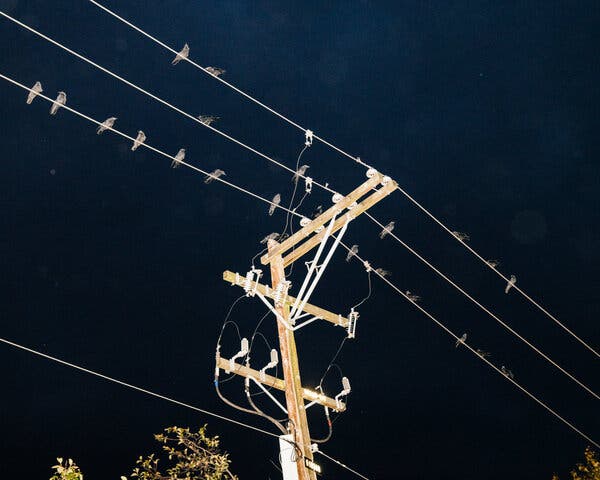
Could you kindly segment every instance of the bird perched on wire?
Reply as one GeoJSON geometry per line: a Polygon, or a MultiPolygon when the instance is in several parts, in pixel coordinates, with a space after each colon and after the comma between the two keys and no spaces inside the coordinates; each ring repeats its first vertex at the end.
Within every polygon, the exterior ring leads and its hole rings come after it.
{"type": "Polygon", "coordinates": [[[172,62],[172,66],[177,64],[182,60],[187,59],[189,56],[189,50],[190,52],[189,46],[186,42],[183,47],[176,55],[172,62]]]}
{"type": "Polygon", "coordinates": [[[171,164],[171,168],[176,168],[180,166],[180,163],[184,160],[186,152],[185,148],[181,148],[176,155],[173,160],[171,164]]]}
{"type": "Polygon", "coordinates": [[[37,81],[33,86],[30,91],[27,98],[26,102],[27,104],[31,104],[35,97],[39,95],[39,94],[43,92],[43,88],[42,87],[41,82],[37,81]]]}
{"type": "Polygon", "coordinates": [[[220,169],[215,169],[214,171],[209,174],[205,177],[204,182],[206,184],[210,183],[214,180],[222,176],[226,176],[226,172],[220,169]]]}
{"type": "Polygon", "coordinates": [[[205,71],[216,77],[217,77],[227,72],[226,71],[226,70],[220,68],[209,66],[205,68],[205,71]]]}
{"type": "Polygon", "coordinates": [[[109,117],[98,126],[97,130],[97,134],[99,135],[103,133],[105,131],[112,128],[114,124],[117,119],[117,117],[109,117]]]}
{"type": "Polygon", "coordinates": [[[390,221],[383,229],[380,233],[379,236],[380,239],[382,239],[388,234],[392,232],[395,226],[395,222],[394,221],[390,221]]]}
{"type": "Polygon", "coordinates": [[[61,90],[58,94],[51,107],[50,112],[51,115],[55,115],[59,109],[61,107],[66,104],[67,98],[66,93],[62,91],[61,90]]]}

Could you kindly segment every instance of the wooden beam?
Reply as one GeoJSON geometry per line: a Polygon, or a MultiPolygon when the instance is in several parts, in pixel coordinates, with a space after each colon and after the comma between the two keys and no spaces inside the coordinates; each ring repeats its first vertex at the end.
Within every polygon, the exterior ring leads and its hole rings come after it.
{"type": "Polygon", "coordinates": [[[278,255],[282,255],[303,239],[312,234],[320,227],[332,219],[334,215],[339,214],[353,203],[361,198],[381,183],[383,176],[377,172],[374,176],[362,184],[336,204],[335,204],[308,224],[280,244],[271,251],[261,257],[261,263],[264,265],[270,263],[273,258],[278,255]]]}
{"type": "MultiPolygon", "coordinates": [[[[304,306],[303,311],[309,314],[344,328],[348,328],[348,318],[331,312],[308,303],[304,306]]],[[[245,282],[245,277],[227,270],[223,272],[223,278],[226,282],[243,287],[245,282]]],[[[270,298],[274,298],[274,290],[265,285],[253,281],[251,284],[253,289],[256,286],[257,291],[266,297],[270,298]]],[[[285,303],[289,306],[292,306],[296,300],[296,297],[288,296],[285,303]]]]}
{"type": "MultiPolygon", "coordinates": [[[[233,373],[245,377],[252,378],[256,381],[266,386],[272,387],[281,391],[285,391],[285,382],[281,379],[265,374],[264,381],[260,380],[260,372],[256,370],[237,363],[235,363],[233,373]]],[[[341,412],[345,411],[346,406],[341,400],[339,408],[334,399],[321,394],[313,390],[303,388],[303,398],[310,402],[314,401],[319,404],[327,407],[335,411],[341,412]]],[[[230,365],[230,361],[221,357],[217,357],[217,367],[225,371],[229,371],[230,365]]]]}
{"type": "MultiPolygon", "coordinates": [[[[397,188],[396,182],[391,181],[372,194],[348,212],[335,220],[334,225],[331,231],[330,235],[332,235],[343,227],[350,216],[353,219],[360,215],[387,196],[397,188]]],[[[284,267],[286,267],[317,246],[322,240],[327,232],[325,230],[315,235],[296,248],[288,255],[283,259],[284,267]]]]}

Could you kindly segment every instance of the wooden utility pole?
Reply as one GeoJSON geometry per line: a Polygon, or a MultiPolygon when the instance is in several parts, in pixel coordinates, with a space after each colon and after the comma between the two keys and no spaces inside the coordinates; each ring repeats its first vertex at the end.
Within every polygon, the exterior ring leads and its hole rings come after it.
{"type": "MultiPolygon", "coordinates": [[[[313,457],[310,446],[311,443],[303,397],[303,391],[295,342],[294,331],[286,328],[281,322],[277,322],[282,367],[285,384],[285,393],[288,416],[292,424],[291,429],[297,446],[300,450],[302,458],[297,458],[298,480],[316,480],[316,473],[305,466],[304,457],[312,461],[313,457]]],[[[273,257],[270,264],[272,285],[273,289],[277,289],[280,284],[286,281],[282,255],[280,254],[273,257]]],[[[287,322],[289,318],[289,304],[283,302],[279,305],[275,305],[277,311],[287,322]]],[[[275,240],[268,240],[268,249],[270,254],[279,244],[275,240]]]]}
{"type": "MultiPolygon", "coordinates": [[[[314,463],[306,411],[313,403],[338,412],[346,411],[346,406],[342,399],[350,393],[350,384],[346,376],[342,378],[343,390],[333,398],[329,397],[318,387],[314,389],[303,387],[300,375],[294,332],[318,319],[345,329],[349,338],[354,338],[358,313],[353,310],[345,317],[308,303],[310,297],[350,222],[387,196],[398,187],[394,181],[373,170],[367,173],[368,180],[344,197],[336,193],[332,198],[332,206],[314,219],[303,218],[301,222],[302,228],[280,243],[270,239],[267,244],[268,252],[260,258],[262,265],[270,265],[271,287],[260,283],[261,270],[253,268],[244,276],[230,271],[223,272],[223,279],[232,285],[244,288],[247,296],[257,296],[276,316],[280,349],[279,354],[283,372],[283,379],[265,374],[266,370],[274,367],[278,361],[277,351],[272,351],[271,362],[259,371],[251,368],[248,360],[244,366],[235,360],[246,357],[249,353],[247,338],[242,339],[240,351],[229,359],[221,358],[217,348],[215,384],[218,385],[218,373],[221,369],[253,381],[288,415],[290,435],[280,436],[281,452],[287,455],[290,450],[284,442],[293,442],[294,459],[286,459],[287,471],[282,463],[284,478],[296,478],[291,460],[295,460],[298,480],[314,480],[321,467],[314,463]],[[288,294],[289,285],[285,277],[285,267],[295,262],[315,248],[317,252],[311,262],[307,262],[308,272],[296,298],[288,294]],[[285,392],[286,408],[265,389],[265,385],[285,392]],[[319,263],[329,237],[339,232],[324,259],[319,263]]],[[[365,261],[365,268],[369,271],[372,267],[365,261]]],[[[254,411],[263,414],[254,404],[254,411]]]]}

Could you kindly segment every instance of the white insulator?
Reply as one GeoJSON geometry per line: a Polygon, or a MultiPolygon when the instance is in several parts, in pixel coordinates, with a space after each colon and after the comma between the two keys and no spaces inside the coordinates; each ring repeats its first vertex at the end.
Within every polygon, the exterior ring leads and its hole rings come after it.
{"type": "Polygon", "coordinates": [[[381,185],[385,186],[386,185],[390,182],[392,181],[391,177],[387,176],[385,176],[382,178],[381,185]]]}
{"type": "Polygon", "coordinates": [[[302,217],[300,220],[300,226],[303,227],[307,226],[310,222],[311,221],[310,219],[306,217],[302,217]]]}
{"type": "Polygon", "coordinates": [[[313,179],[310,177],[306,176],[305,179],[305,191],[310,194],[312,191],[313,179]]]}
{"type": "Polygon", "coordinates": [[[324,226],[322,225],[318,227],[315,231],[316,233],[320,233],[322,230],[323,232],[324,226]]]}
{"type": "Polygon", "coordinates": [[[354,202],[347,207],[349,211],[353,209],[358,205],[356,201],[354,202]]]}
{"type": "Polygon", "coordinates": [[[244,282],[243,288],[246,293],[246,296],[250,296],[249,295],[251,291],[253,275],[253,271],[248,271],[246,276],[244,282]]]}
{"type": "Polygon", "coordinates": [[[368,178],[372,178],[373,177],[378,173],[376,169],[372,168],[369,168],[366,173],[366,175],[368,178]]]}
{"type": "Polygon", "coordinates": [[[334,204],[338,203],[344,198],[343,195],[339,194],[340,193],[335,193],[332,197],[332,201],[334,204]]]}

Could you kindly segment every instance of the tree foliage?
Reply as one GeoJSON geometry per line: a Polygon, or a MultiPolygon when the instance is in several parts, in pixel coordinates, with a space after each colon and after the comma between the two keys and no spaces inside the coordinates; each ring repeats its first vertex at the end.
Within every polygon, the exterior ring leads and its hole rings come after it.
{"type": "Polygon", "coordinates": [[[160,455],[152,454],[146,457],[139,458],[131,476],[140,480],[206,480],[237,479],[229,470],[230,461],[228,455],[220,452],[218,436],[210,437],[206,434],[206,424],[196,432],[191,432],[189,428],[173,427],[166,428],[162,434],[155,435],[155,439],[162,445],[163,454],[171,465],[161,472],[160,467],[160,455]]]}
{"type": "MultiPolygon", "coordinates": [[[[164,432],[154,436],[161,446],[161,452],[139,457],[131,475],[131,479],[147,480],[238,480],[229,470],[230,462],[228,454],[220,452],[218,436],[213,437],[207,436],[205,424],[196,432],[192,432],[189,428],[171,427],[165,428],[164,432]]],[[[51,468],[56,471],[50,480],[83,480],[83,475],[77,465],[70,459],[63,462],[62,458],[58,458],[58,464],[51,468]]],[[[120,480],[129,480],[123,475],[120,480]]]]}
{"type": "Polygon", "coordinates": [[[59,457],[57,460],[58,464],[51,467],[55,472],[49,480],[83,480],[83,475],[80,470],[78,466],[74,463],[72,459],[68,459],[63,462],[63,459],[59,457]]]}
{"type": "MultiPolygon", "coordinates": [[[[575,469],[570,472],[572,480],[600,480],[600,461],[597,457],[597,453],[589,447],[587,447],[584,453],[585,462],[577,464],[575,469]]],[[[554,474],[552,480],[559,480],[558,476],[554,474]]]]}

